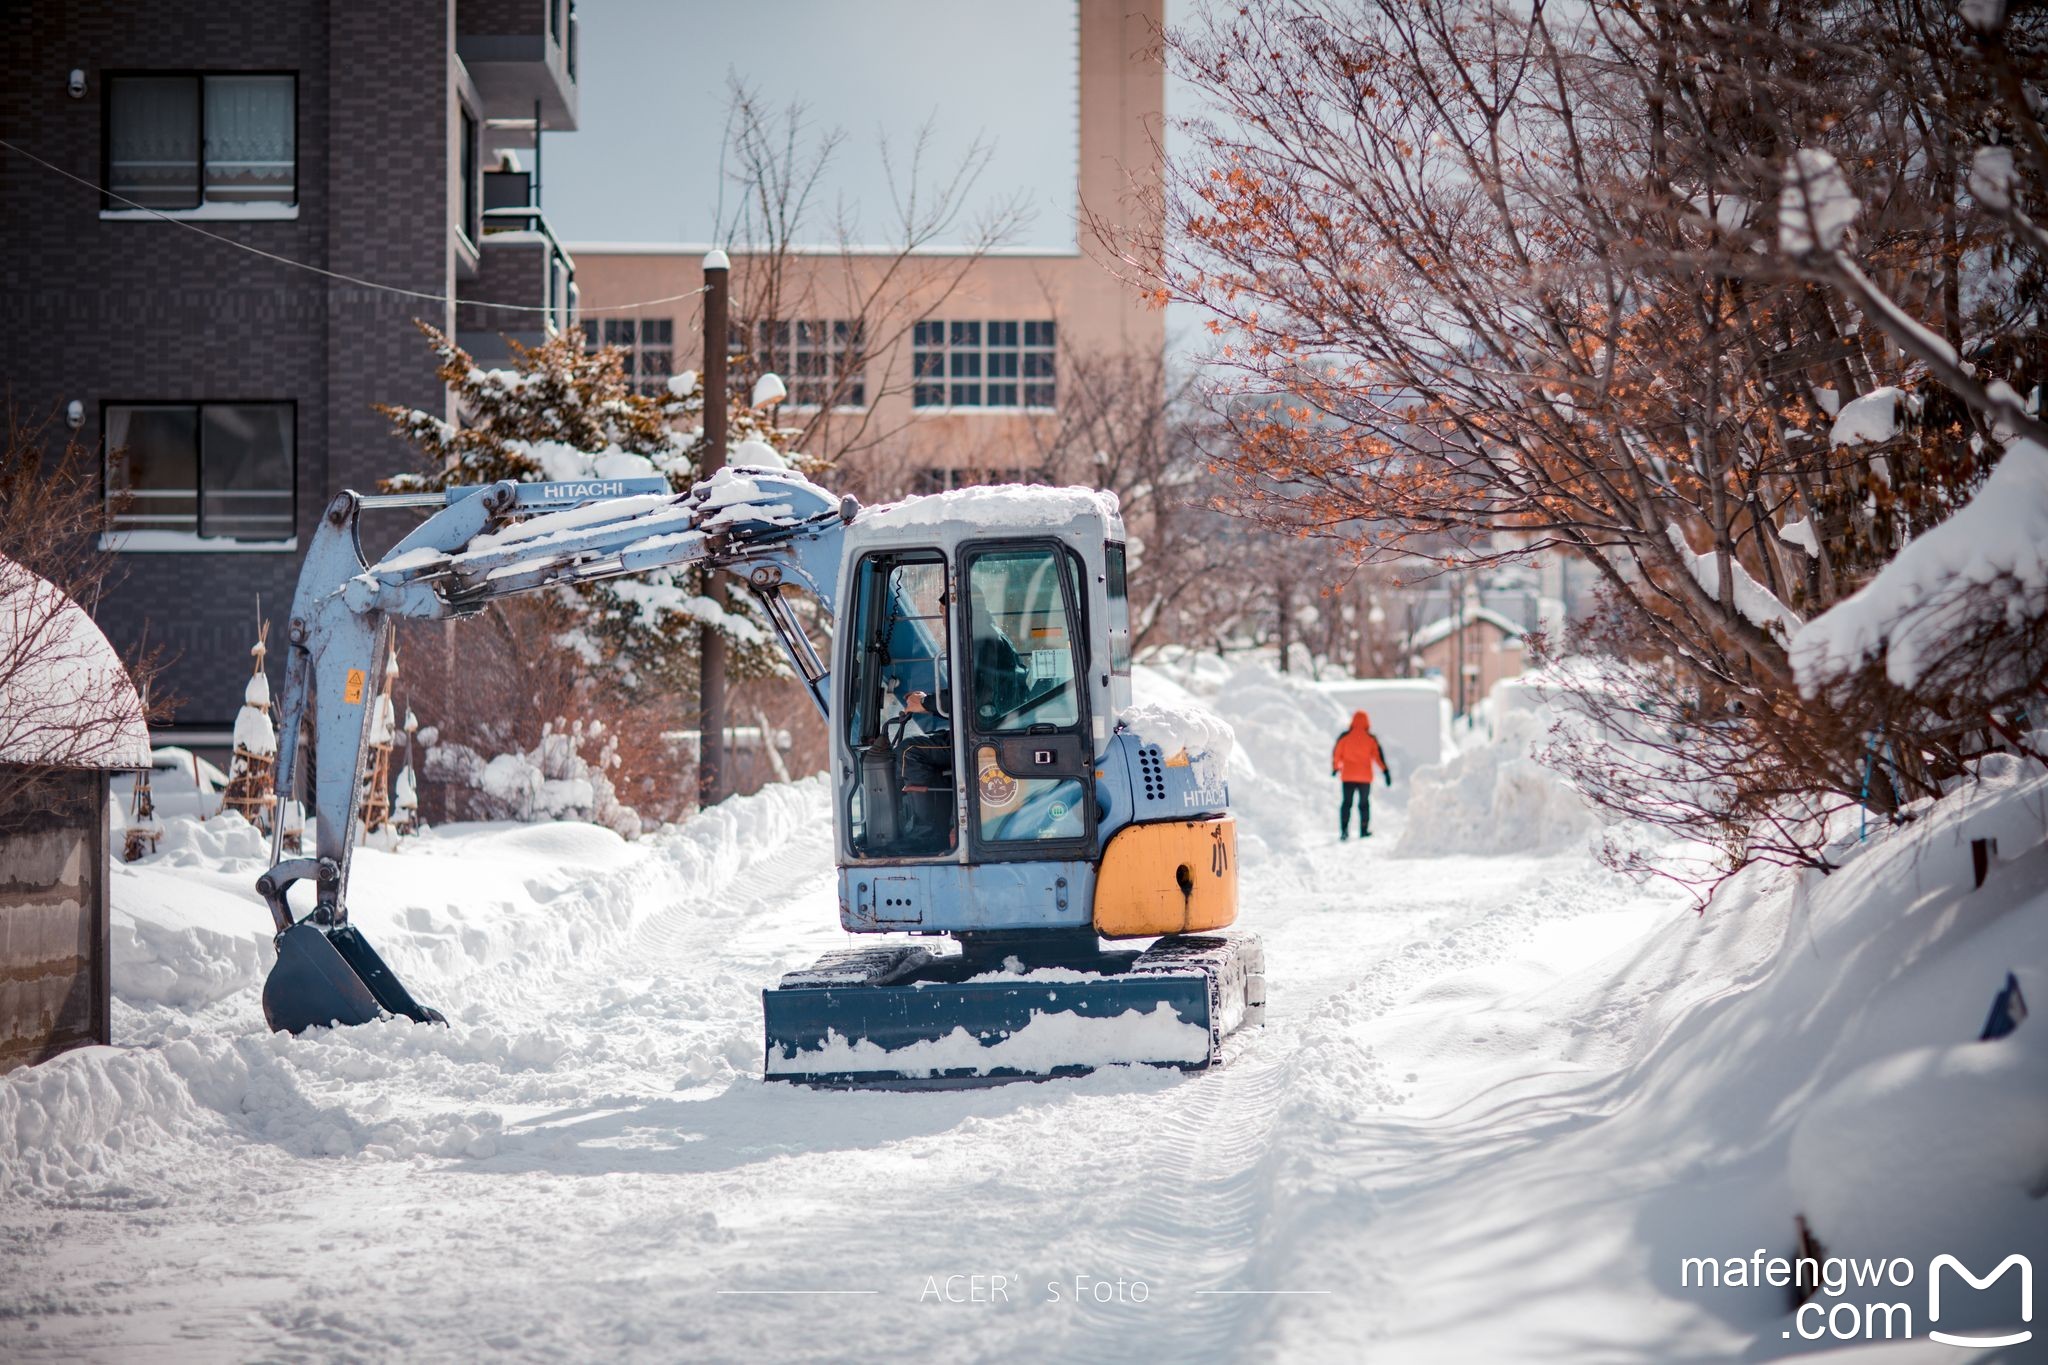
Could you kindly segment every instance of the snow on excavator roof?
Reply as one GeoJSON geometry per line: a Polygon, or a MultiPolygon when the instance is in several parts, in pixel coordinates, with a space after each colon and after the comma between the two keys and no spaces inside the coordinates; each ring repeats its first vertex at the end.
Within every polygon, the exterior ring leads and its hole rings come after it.
{"type": "Polygon", "coordinates": [[[1110,536],[1121,536],[1122,526],[1118,499],[1114,492],[1078,486],[1052,487],[1010,484],[970,487],[913,497],[863,510],[854,522],[862,531],[890,531],[953,526],[978,530],[1055,532],[1073,529],[1076,522],[1100,521],[1110,536]]]}

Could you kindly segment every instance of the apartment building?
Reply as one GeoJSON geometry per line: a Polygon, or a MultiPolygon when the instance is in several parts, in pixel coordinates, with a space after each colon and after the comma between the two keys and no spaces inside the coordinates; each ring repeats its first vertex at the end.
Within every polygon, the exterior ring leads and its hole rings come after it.
{"type": "MultiPolygon", "coordinates": [[[[1039,461],[1077,365],[1112,365],[1121,358],[1150,358],[1154,376],[1165,345],[1165,319],[1078,244],[1060,249],[921,249],[906,258],[900,245],[793,241],[771,250],[724,242],[731,258],[734,327],[727,348],[752,371],[774,370],[789,388],[784,415],[828,450],[844,446],[858,452],[837,477],[866,492],[887,494],[1041,477],[1039,461]]],[[[1165,76],[1155,48],[1164,0],[1078,0],[1075,16],[1077,91],[1074,113],[1078,200],[1083,209],[1128,224],[1142,211],[1133,189],[1159,182],[1165,76]]],[[[603,301],[683,296],[699,284],[707,243],[571,243],[589,308],[582,321],[591,340],[623,347],[637,381],[650,388],[701,362],[701,313],[693,300],[634,310],[607,310],[603,301]]],[[[1158,394],[1132,393],[1131,402],[1156,401],[1158,394]]]]}
{"type": "Polygon", "coordinates": [[[375,403],[447,409],[415,318],[452,330],[485,359],[504,353],[503,332],[533,340],[573,322],[576,268],[541,214],[542,133],[573,130],[578,112],[574,0],[420,0],[374,6],[327,0],[212,0],[206,5],[74,0],[16,8],[0,56],[0,128],[19,151],[0,148],[0,378],[24,415],[58,414],[58,429],[99,452],[122,579],[93,610],[117,646],[146,638],[176,656],[167,681],[181,701],[171,739],[223,744],[245,684],[259,606],[280,638],[304,542],[329,498],[342,487],[370,488],[404,457],[375,403]]]}

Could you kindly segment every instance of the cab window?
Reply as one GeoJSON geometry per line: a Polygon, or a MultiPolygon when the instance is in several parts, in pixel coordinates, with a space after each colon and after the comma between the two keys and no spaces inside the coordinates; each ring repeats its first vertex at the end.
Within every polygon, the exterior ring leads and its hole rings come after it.
{"type": "Polygon", "coordinates": [[[852,634],[847,648],[845,738],[858,773],[847,795],[850,834],[857,857],[936,857],[956,844],[956,791],[951,730],[947,564],[935,551],[865,556],[856,570],[852,634]]]}
{"type": "Polygon", "coordinates": [[[1030,547],[977,554],[968,568],[970,652],[975,729],[984,734],[1023,733],[1047,728],[1064,729],[1078,725],[1080,714],[1075,651],[1057,547],[1030,547]]]}

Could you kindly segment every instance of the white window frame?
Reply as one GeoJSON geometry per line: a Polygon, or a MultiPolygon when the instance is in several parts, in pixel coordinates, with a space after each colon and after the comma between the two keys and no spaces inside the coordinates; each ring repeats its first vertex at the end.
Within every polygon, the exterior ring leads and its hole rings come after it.
{"type": "Polygon", "coordinates": [[[913,408],[922,412],[1037,413],[1057,410],[1056,322],[1048,319],[932,320],[917,322],[913,334],[913,408]],[[1000,401],[991,401],[991,388],[1007,389],[1000,401]],[[927,398],[926,389],[940,390],[927,398]],[[1033,390],[1050,391],[1034,396],[1033,390]]]}

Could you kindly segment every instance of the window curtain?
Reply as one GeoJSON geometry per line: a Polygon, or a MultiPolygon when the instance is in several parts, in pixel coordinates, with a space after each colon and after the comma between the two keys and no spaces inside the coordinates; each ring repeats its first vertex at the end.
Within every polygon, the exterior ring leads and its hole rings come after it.
{"type": "Polygon", "coordinates": [[[209,76],[205,83],[206,198],[218,202],[295,202],[295,79],[290,76],[209,76]]]}
{"type": "Polygon", "coordinates": [[[192,77],[116,77],[109,84],[110,190],[119,197],[109,201],[109,208],[122,209],[138,206],[165,209],[196,207],[200,201],[198,150],[199,81],[192,77]]]}

